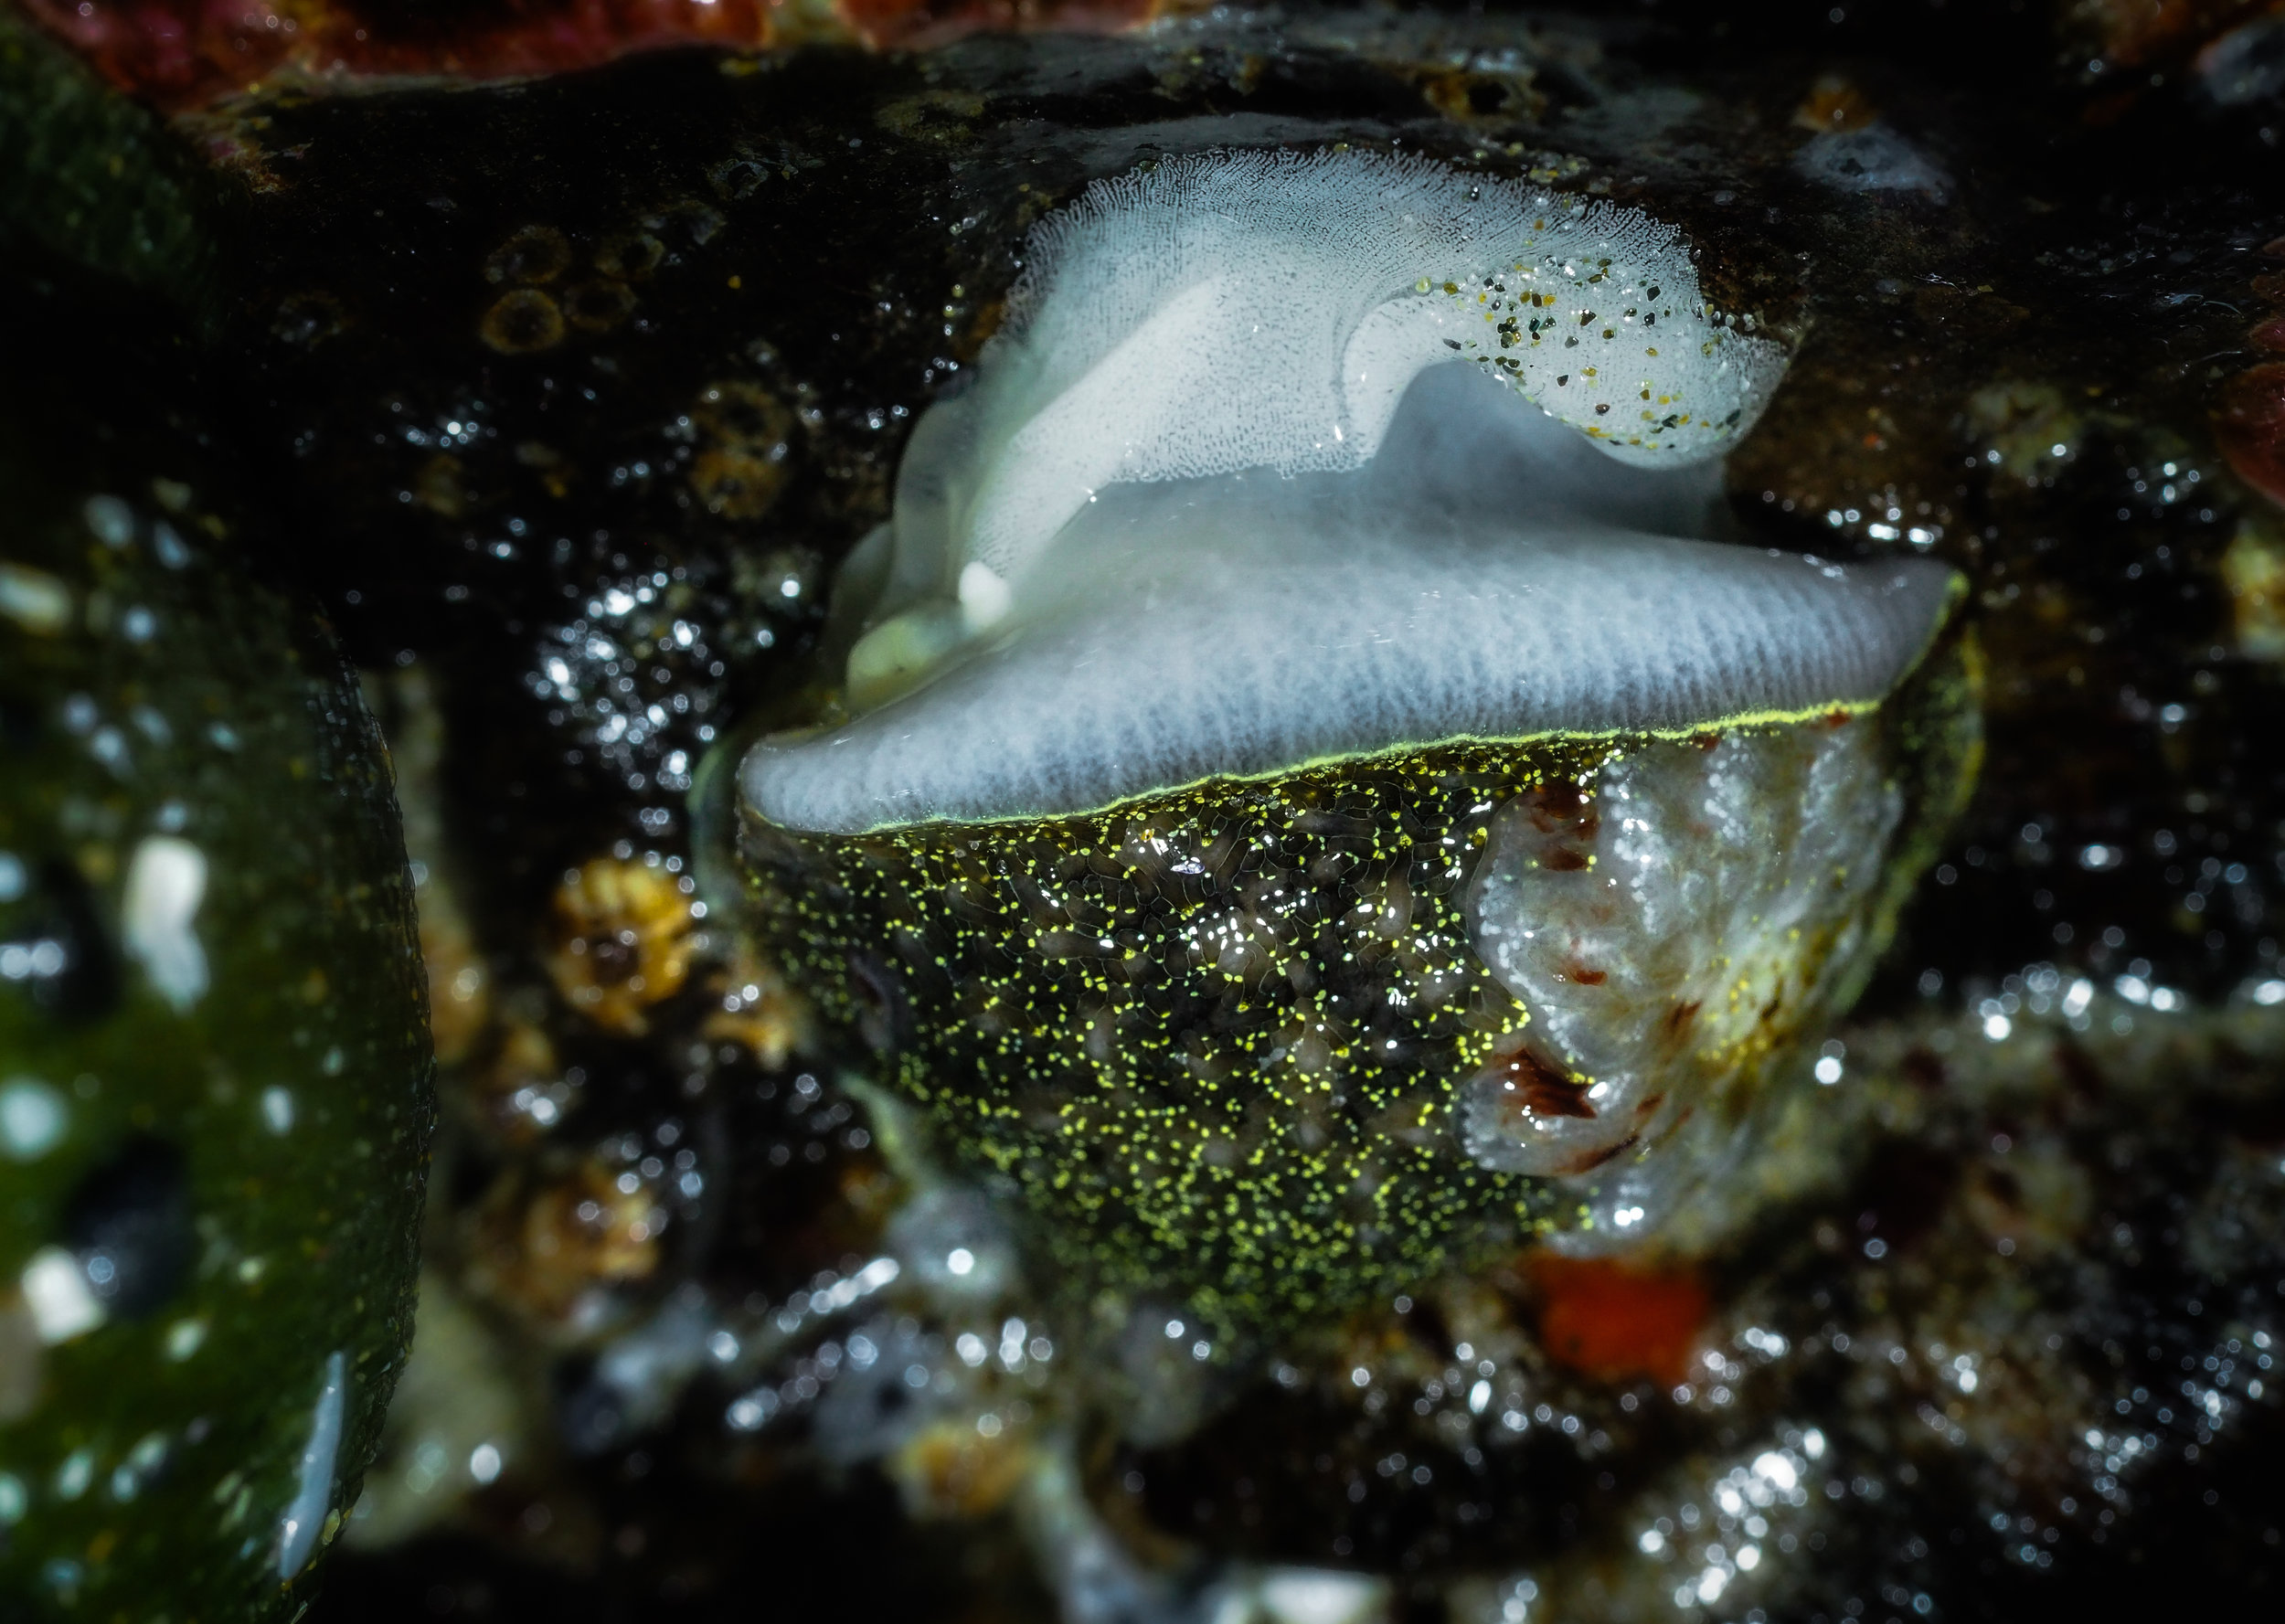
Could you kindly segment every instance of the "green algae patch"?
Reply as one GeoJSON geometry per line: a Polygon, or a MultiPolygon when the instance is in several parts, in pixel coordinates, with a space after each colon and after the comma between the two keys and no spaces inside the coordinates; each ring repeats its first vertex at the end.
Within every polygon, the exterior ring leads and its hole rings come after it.
{"type": "Polygon", "coordinates": [[[287,1619],[307,1603],[314,1564],[352,1504],[410,1334],[426,1145],[432,1117],[426,1006],[400,833],[380,738],[317,617],[242,573],[212,453],[139,396],[139,357],[85,345],[63,361],[43,334],[0,332],[11,388],[0,419],[0,1616],[287,1619]]]}
{"type": "Polygon", "coordinates": [[[848,838],[794,838],[748,816],[740,843],[762,929],[827,1014],[890,1049],[897,1087],[927,1107],[962,1160],[1014,1180],[1051,1257],[1095,1283],[1178,1293],[1222,1326],[1344,1308],[1391,1280],[1418,1278],[1493,1240],[1517,1241],[1538,1222],[1534,1181],[1474,1166],[1451,1142],[1444,1122],[1455,1085],[1482,1068],[1525,1014],[1471,950],[1460,898],[1493,813],[1517,794],[1590,770],[1600,746],[1544,751],[1464,745],[1155,796],[1092,816],[1012,824],[933,824],[848,838]]]}
{"type": "Polygon", "coordinates": [[[1667,1210],[1717,1200],[1752,1123],[1807,1076],[1799,1041],[1853,1001],[1974,780],[1980,737],[1973,641],[1957,631],[1878,708],[1671,741],[1600,736],[1444,744],[1201,783],[1070,818],[930,823],[845,836],[787,832],[740,801],[736,839],[744,922],[831,1021],[863,1036],[898,1092],[923,1108],[953,1159],[1001,1192],[1059,1279],[1180,1302],[1225,1342],[1251,1343],[1563,1230],[1591,1249],[1667,1210]],[[1610,831],[1661,823],[1633,761],[1638,756],[1703,814],[1674,823],[1672,860],[1635,877],[1610,831]],[[1773,886],[1830,896],[1819,928],[1772,890],[1768,929],[1710,907],[1748,908],[1738,868],[1751,860],[1773,886]],[[1486,952],[1492,907],[1510,930],[1550,938],[1546,965],[1519,943],[1486,952]],[[1487,903],[1482,875],[1505,843],[1514,897],[1487,903]],[[1685,949],[1706,987],[1661,979],[1685,949]],[[1642,1076],[1621,1063],[1632,1033],[1642,1076]],[[1860,733],[1841,766],[1823,755],[1860,733]],[[1841,887],[1853,858],[1873,869],[1841,887]]]}
{"type": "Polygon", "coordinates": [[[48,254],[167,297],[186,309],[212,313],[217,255],[211,231],[225,188],[151,110],[117,92],[44,31],[11,9],[0,10],[0,254],[18,237],[36,244],[48,254]]]}

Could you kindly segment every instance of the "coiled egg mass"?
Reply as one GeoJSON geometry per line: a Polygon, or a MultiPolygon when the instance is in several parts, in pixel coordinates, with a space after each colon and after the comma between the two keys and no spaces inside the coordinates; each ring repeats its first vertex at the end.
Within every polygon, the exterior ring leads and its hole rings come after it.
{"type": "Polygon", "coordinates": [[[1332,1307],[1483,1247],[1559,1228],[1593,1246],[1654,1231],[1664,1210],[1742,1152],[1758,1102],[1796,1069],[1800,1039],[1855,996],[1919,863],[1973,773],[1972,649],[1950,622],[1957,578],[1918,558],[1837,564],[1724,538],[1719,460],[1779,384],[1784,353],[1706,308],[1685,242],[1647,215],[1366,153],[1207,154],[1102,186],[1043,224],[973,386],[927,413],[905,452],[892,519],[852,554],[836,601],[833,715],[754,744],[739,769],[739,839],[749,917],[829,1014],[868,1036],[959,1160],[1012,1181],[1047,1247],[1088,1280],[1175,1295],[1226,1323],[1332,1307]]]}

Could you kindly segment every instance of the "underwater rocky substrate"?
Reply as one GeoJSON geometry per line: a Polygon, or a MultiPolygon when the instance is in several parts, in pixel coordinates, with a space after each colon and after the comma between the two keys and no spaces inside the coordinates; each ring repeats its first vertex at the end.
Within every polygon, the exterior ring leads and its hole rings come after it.
{"type": "MultiPolygon", "coordinates": [[[[358,1501],[345,1474],[329,1582],[313,1617],[728,1615],[764,1597],[785,1608],[1001,1617],[2115,1617],[2154,1597],[2226,1588],[2243,1604],[2268,1593],[2280,1513],[2260,1466],[2276,1429],[2278,768],[2259,719],[2274,705],[2277,548],[2259,475],[2261,251],[2283,229],[2260,179],[2268,114],[2182,43],[2058,41],[2041,21],[1656,16],[1525,22],[1383,13],[1174,18],[1127,37],[976,38],[913,54],[665,55],[512,87],[300,85],[178,112],[172,129],[1,36],[14,85],[6,117],[69,136],[9,143],[10,377],[39,379],[7,453],[45,493],[37,550],[10,539],[2,632],[56,663],[8,667],[10,761],[88,790],[136,837],[77,825],[27,870],[82,902],[9,916],[3,951],[124,942],[127,875],[144,837],[207,847],[210,926],[243,872],[293,965],[256,980],[314,1024],[365,1024],[409,1102],[409,996],[379,971],[336,973],[293,920],[355,884],[300,854],[292,770],[218,775],[187,760],[196,658],[300,648],[357,766],[343,783],[377,784],[379,716],[418,900],[442,1116],[429,1178],[419,1339],[358,1501]],[[817,718],[845,653],[825,605],[857,540],[892,515],[914,425],[983,365],[1028,232],[1094,183],[1220,148],[1419,154],[1487,184],[1645,210],[1697,249],[1704,296],[1789,356],[1763,418],[1729,454],[1721,538],[1856,568],[1920,557],[1959,570],[1982,663],[1984,766],[1853,1015],[1820,1017],[1758,1120],[1759,1150],[1631,1258],[1487,1243],[1450,1262],[1408,1213],[1398,1258],[1305,1314],[1196,1299],[1147,1253],[1163,1229],[1035,1221],[1012,1182],[899,1094],[885,1031],[895,1000],[802,998],[792,985],[879,940],[861,908],[819,916],[808,947],[747,929],[739,887],[694,822],[756,733],[817,718]],[[366,674],[361,696],[324,666],[324,632],[301,628],[313,600],[366,674]],[[133,387],[151,379],[184,426],[145,444],[133,387]],[[122,593],[154,613],[146,645],[90,607],[122,593]]],[[[163,989],[188,985],[122,944],[108,961],[144,1026],[12,975],[1,1124],[188,1144],[186,1304],[42,1343],[28,1421],[71,1437],[33,1468],[4,1558],[48,1609],[148,1593],[150,1566],[214,1539],[204,1440],[259,1411],[264,1537],[247,1616],[300,1605],[275,1587],[282,1534],[345,1331],[304,1324],[235,1272],[241,1204],[291,1212],[301,1244],[360,1157],[314,1104],[351,1096],[268,1014],[217,1020],[216,1042],[285,1046],[228,1099],[25,1045],[195,1054],[163,989]],[[211,1398],[146,1421],[151,1385],[58,1385],[64,1360],[120,1357],[218,1384],[211,1398]],[[225,1331],[269,1337],[264,1359],[227,1360],[225,1331]]],[[[398,919],[388,798],[342,813],[378,921],[398,919]]],[[[57,1199],[12,1221],[32,1256],[110,1257],[57,1199]]],[[[1501,1051],[1488,1075],[1558,1106],[1581,1081],[1546,1057],[1501,1051]]],[[[1453,966],[1467,893],[1406,878],[1405,938],[1444,919],[1453,966]]],[[[341,1232],[405,1276],[403,1189],[341,1232]]],[[[954,1005],[919,1011],[951,1038],[907,1079],[939,1091],[974,1061],[954,1005]]],[[[1253,1266],[1271,1295],[1309,1296],[1314,1258],[1282,1240],[1253,1266]]],[[[235,675],[224,706],[286,728],[301,702],[235,675]]],[[[1057,920],[957,911],[975,951],[1057,920]]],[[[342,1459],[371,1446],[380,1384],[352,1385],[342,1459]]],[[[913,839],[850,839],[893,878],[913,839]]],[[[234,997],[215,939],[197,931],[218,999],[234,997]]]]}

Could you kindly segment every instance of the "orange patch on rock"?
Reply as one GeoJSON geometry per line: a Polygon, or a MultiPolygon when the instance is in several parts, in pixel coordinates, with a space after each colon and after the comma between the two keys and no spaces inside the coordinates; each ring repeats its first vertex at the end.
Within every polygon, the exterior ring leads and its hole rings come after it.
{"type": "Polygon", "coordinates": [[[1616,1383],[1647,1375],[1670,1387],[1685,1380],[1711,1308],[1710,1293],[1695,1273],[1685,1269],[1651,1269],[1606,1259],[1575,1258],[1541,1251],[1529,1258],[1525,1272],[1537,1295],[1537,1329],[1542,1346],[1554,1360],[1592,1379],[1616,1383]]]}
{"type": "Polygon", "coordinates": [[[1795,126],[1819,132],[1853,131],[1866,127],[1875,122],[1878,113],[1859,88],[1844,78],[1827,75],[1816,80],[1805,101],[1795,110],[1792,120],[1795,126]]]}

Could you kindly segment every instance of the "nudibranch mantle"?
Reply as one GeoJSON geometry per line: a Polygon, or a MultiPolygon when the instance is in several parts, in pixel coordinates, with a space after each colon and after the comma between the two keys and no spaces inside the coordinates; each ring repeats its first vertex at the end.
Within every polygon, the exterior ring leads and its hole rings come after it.
{"type": "Polygon", "coordinates": [[[1433,367],[1414,380],[1375,458],[1355,472],[1281,477],[1269,471],[1111,488],[1068,525],[1055,550],[1056,580],[937,678],[827,733],[763,740],[743,768],[748,803],[780,827],[835,834],[920,823],[1075,814],[1213,776],[1250,776],[1394,748],[1461,740],[1687,731],[1870,706],[1918,659],[1950,600],[1951,572],[1922,559],[1846,567],[1797,555],[1699,540],[1716,486],[1714,468],[1621,469],[1582,437],[1463,364],[1433,367]]]}
{"type": "Polygon", "coordinates": [[[1714,459],[1757,417],[1785,366],[1776,344],[1730,329],[1704,305],[1688,249],[1673,228],[1633,209],[1575,200],[1418,160],[1332,152],[1206,154],[1098,186],[1035,229],[1005,325],[980,358],[973,386],[926,412],[903,457],[893,517],[851,557],[835,607],[845,629],[847,724],[831,732],[763,740],[743,768],[748,804],[783,828],[837,834],[929,822],[1074,814],[1214,776],[1248,776],[1404,746],[1480,738],[1679,731],[1872,705],[1922,653],[1953,590],[1949,571],[1919,559],[1852,568],[1709,541],[1720,487],[1714,459]]]}

